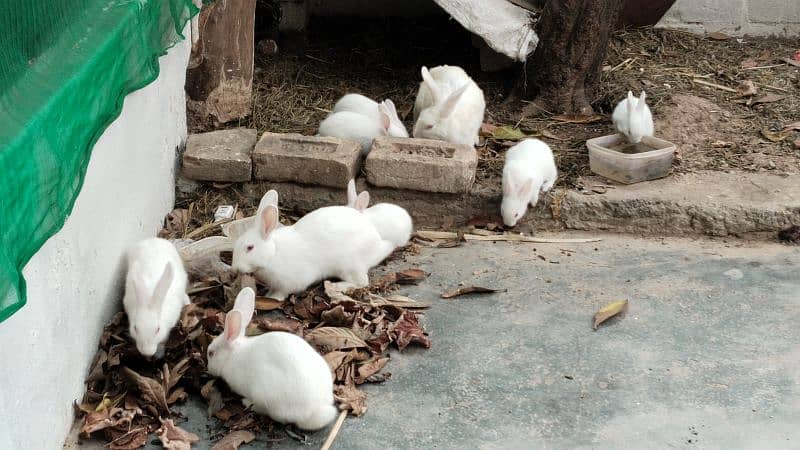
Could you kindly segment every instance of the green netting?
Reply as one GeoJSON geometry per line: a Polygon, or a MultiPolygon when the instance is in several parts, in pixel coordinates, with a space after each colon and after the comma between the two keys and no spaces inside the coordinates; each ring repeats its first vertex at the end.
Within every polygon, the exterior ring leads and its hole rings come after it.
{"type": "Polygon", "coordinates": [[[152,82],[159,73],[158,57],[181,38],[184,25],[197,10],[190,0],[0,0],[0,171],[0,227],[2,234],[0,245],[0,323],[24,305],[26,288],[21,272],[25,265],[46,240],[62,227],[81,188],[93,145],[107,127],[120,113],[125,95],[152,82]]]}

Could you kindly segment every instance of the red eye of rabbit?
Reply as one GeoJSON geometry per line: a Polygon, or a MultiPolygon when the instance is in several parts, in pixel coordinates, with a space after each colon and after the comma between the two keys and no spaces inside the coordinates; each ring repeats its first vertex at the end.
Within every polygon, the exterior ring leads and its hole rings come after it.
{"type": "Polygon", "coordinates": [[[208,353],[208,357],[211,358],[214,356],[215,352],[216,351],[209,351],[208,353]]]}
{"type": "Polygon", "coordinates": [[[435,126],[432,124],[428,125],[426,125],[425,128],[427,130],[429,130],[433,128],[435,126]]]}
{"type": "Polygon", "coordinates": [[[254,249],[254,245],[250,244],[252,245],[247,245],[246,250],[248,252],[252,251],[254,249]]]}
{"type": "Polygon", "coordinates": [[[160,331],[160,327],[158,327],[156,331],[156,333],[157,335],[160,331]]]}

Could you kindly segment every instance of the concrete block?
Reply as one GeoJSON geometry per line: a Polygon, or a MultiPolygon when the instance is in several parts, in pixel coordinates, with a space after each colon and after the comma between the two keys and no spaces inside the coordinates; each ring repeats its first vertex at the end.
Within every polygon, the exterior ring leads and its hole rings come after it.
{"type": "Polygon", "coordinates": [[[431,192],[458,193],[467,192],[474,182],[477,163],[477,153],[472,146],[435,140],[380,137],[375,139],[371,151],[366,160],[365,169],[368,181],[371,185],[431,192]]]}
{"type": "Polygon", "coordinates": [[[361,155],[361,145],[355,141],[331,137],[305,136],[297,134],[280,134],[265,132],[257,144],[253,156],[255,179],[277,182],[287,181],[333,187],[344,189],[350,179],[355,177],[360,169],[361,155]]]}
{"type": "Polygon", "coordinates": [[[187,178],[206,181],[237,182],[250,181],[252,173],[252,166],[251,155],[257,139],[257,133],[255,129],[237,128],[191,135],[188,137],[186,150],[183,156],[183,175],[187,178]]]}
{"type": "Polygon", "coordinates": [[[800,2],[796,1],[776,0],[759,0],[748,2],[748,18],[750,22],[774,24],[779,24],[800,23],[800,2]]]}

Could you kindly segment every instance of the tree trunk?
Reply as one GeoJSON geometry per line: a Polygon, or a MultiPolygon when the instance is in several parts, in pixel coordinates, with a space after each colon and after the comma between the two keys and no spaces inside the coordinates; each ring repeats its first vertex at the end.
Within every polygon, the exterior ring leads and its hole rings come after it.
{"type": "Polygon", "coordinates": [[[540,40],[534,53],[527,61],[521,85],[526,98],[532,99],[532,103],[526,107],[524,113],[559,113],[592,114],[591,92],[598,79],[611,33],[618,21],[625,0],[549,0],[543,9],[538,32],[540,40]]]}
{"type": "Polygon", "coordinates": [[[189,110],[203,118],[211,118],[220,124],[248,116],[251,112],[254,50],[255,0],[218,0],[202,8],[199,21],[200,39],[192,50],[186,82],[189,110]]]}

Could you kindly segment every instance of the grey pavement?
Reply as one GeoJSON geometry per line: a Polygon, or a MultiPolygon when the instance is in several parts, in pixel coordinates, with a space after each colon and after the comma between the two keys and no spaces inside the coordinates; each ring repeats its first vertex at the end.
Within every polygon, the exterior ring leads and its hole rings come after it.
{"type": "MultiPolygon", "coordinates": [[[[453,249],[424,249],[420,254],[390,265],[392,270],[417,265],[432,274],[421,285],[404,287],[400,293],[434,303],[423,318],[433,342],[432,349],[410,348],[402,353],[394,352],[386,370],[392,373],[391,381],[367,387],[369,411],[361,418],[347,418],[332,449],[672,449],[799,449],[800,441],[800,248],[764,243],[714,240],[646,239],[603,234],[603,242],[585,244],[469,243],[453,249]],[[619,298],[631,301],[628,314],[595,332],[590,327],[595,310],[619,298]],[[509,289],[506,293],[441,300],[440,293],[461,283],[509,289]]],[[[189,420],[181,426],[208,437],[208,425],[203,407],[191,404],[183,409],[189,420]]],[[[271,444],[260,438],[245,448],[303,448],[291,439],[271,444]]],[[[310,435],[310,448],[318,448],[328,433],[324,430],[310,435]]],[[[212,444],[203,441],[195,448],[208,449],[212,444]]],[[[79,448],[99,448],[94,443],[79,448]]]]}

